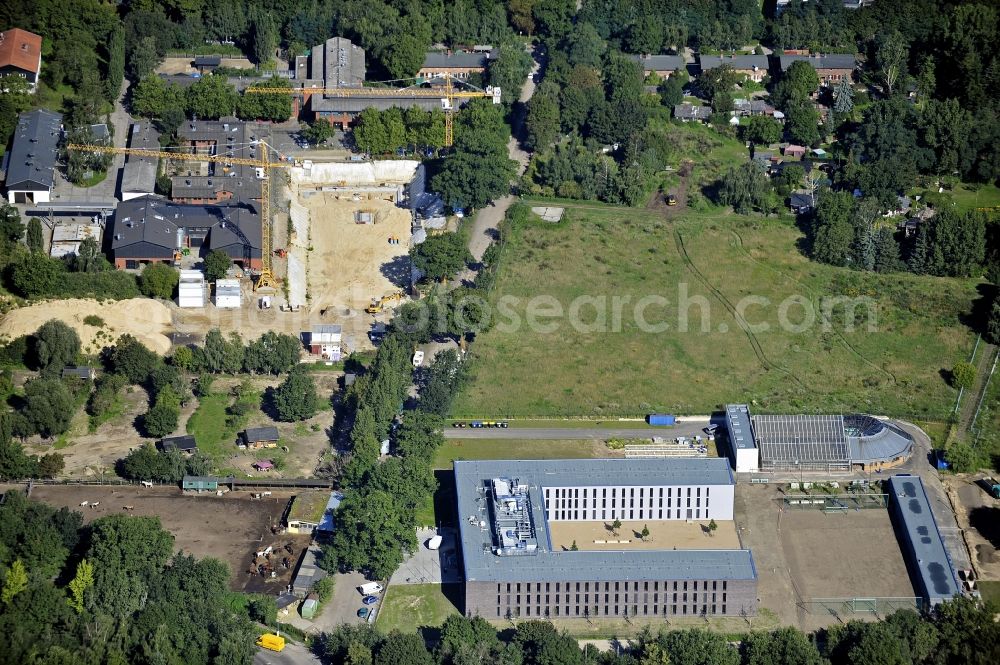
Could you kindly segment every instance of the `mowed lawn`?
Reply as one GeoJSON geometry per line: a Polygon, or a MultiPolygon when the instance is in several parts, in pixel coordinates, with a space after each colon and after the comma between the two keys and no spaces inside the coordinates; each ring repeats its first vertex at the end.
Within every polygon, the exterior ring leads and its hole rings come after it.
{"type": "Polygon", "coordinates": [[[461,602],[459,598],[461,584],[428,584],[408,585],[396,584],[389,587],[383,599],[376,623],[380,631],[387,633],[394,629],[406,633],[414,633],[423,628],[439,628],[450,615],[460,613],[455,602],[461,602]]]}
{"type": "MultiPolygon", "coordinates": [[[[512,231],[492,300],[519,298],[509,309],[521,319],[520,327],[497,325],[473,344],[472,381],[455,402],[454,417],[636,416],[655,411],[701,415],[734,401],[751,403],[758,411],[826,413],[858,411],[943,421],[956,396],[941,374],[969,355],[975,336],[960,322],[977,296],[972,280],[861,273],[810,262],[797,247],[803,235],[788,219],[761,220],[716,213],[689,213],[672,222],[644,210],[569,209],[561,224],[534,222],[512,231]],[[566,317],[542,320],[556,325],[553,332],[524,325],[528,300],[540,294],[555,297],[565,312],[579,295],[606,299],[606,322],[596,331],[575,329],[566,317]],[[866,306],[854,309],[854,330],[845,323],[845,307],[832,306],[832,326],[804,325],[806,306],[821,319],[827,297],[869,297],[874,305],[873,332],[869,332],[866,306]],[[642,331],[631,305],[646,296],[663,296],[669,304],[653,304],[645,310],[646,322],[668,324],[667,331],[642,331]],[[761,298],[742,310],[742,322],[769,327],[748,336],[733,311],[746,296],[761,298]],[[613,300],[626,303],[616,326],[613,300]],[[681,330],[682,312],[687,311],[687,331],[681,330]]],[[[595,322],[595,308],[584,306],[580,318],[583,323],[595,322]]]]}

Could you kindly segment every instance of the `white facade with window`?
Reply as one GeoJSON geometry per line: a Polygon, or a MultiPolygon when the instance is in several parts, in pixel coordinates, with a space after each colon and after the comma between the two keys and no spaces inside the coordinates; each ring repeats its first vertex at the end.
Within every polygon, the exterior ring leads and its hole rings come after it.
{"type": "Polygon", "coordinates": [[[721,485],[622,486],[543,487],[546,517],[550,521],[609,521],[617,519],[623,521],[710,520],[733,520],[734,484],[721,485]]]}

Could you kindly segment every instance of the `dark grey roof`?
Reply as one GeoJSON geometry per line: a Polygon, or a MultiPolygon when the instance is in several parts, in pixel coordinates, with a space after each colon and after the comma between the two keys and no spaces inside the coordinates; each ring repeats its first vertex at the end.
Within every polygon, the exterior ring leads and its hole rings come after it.
{"type": "Polygon", "coordinates": [[[197,450],[197,445],[194,436],[190,435],[181,435],[183,436],[167,437],[161,440],[161,448],[165,451],[175,450],[186,451],[197,450]]]}
{"type": "Polygon", "coordinates": [[[897,475],[889,478],[889,493],[902,529],[911,549],[910,566],[915,568],[924,598],[932,604],[937,604],[961,593],[952,562],[937,526],[930,503],[919,476],[897,475]]]}
{"type": "MultiPolygon", "coordinates": [[[[232,118],[224,118],[217,121],[184,121],[177,130],[181,142],[192,146],[195,142],[212,144],[212,148],[198,148],[199,152],[220,156],[248,159],[263,158],[263,152],[256,144],[258,137],[245,122],[232,118]]],[[[211,198],[218,190],[232,191],[236,199],[258,198],[260,189],[253,166],[243,165],[228,165],[224,163],[209,163],[210,175],[179,175],[172,178],[172,192],[174,197],[211,198]]],[[[188,164],[194,169],[196,163],[178,162],[178,164],[188,164]]],[[[189,174],[195,173],[192,169],[189,174]]]]}
{"type": "Polygon", "coordinates": [[[431,51],[426,54],[422,69],[455,68],[485,68],[492,55],[488,53],[478,52],[465,52],[459,51],[449,53],[445,51],[431,51]]]}
{"type": "Polygon", "coordinates": [[[811,55],[783,55],[779,56],[779,63],[781,71],[787,70],[794,61],[805,61],[811,65],[816,69],[853,69],[855,66],[855,56],[852,54],[830,54],[826,55],[816,54],[811,55]]]}
{"type": "Polygon", "coordinates": [[[329,88],[340,87],[361,87],[366,77],[365,52],[361,47],[355,45],[348,39],[341,37],[334,37],[311,49],[309,79],[324,80],[324,86],[329,88]]]}
{"type": "Polygon", "coordinates": [[[197,67],[217,67],[221,65],[222,60],[222,56],[196,56],[194,60],[194,65],[197,67]]]}
{"type": "Polygon", "coordinates": [[[680,119],[693,119],[706,120],[710,118],[712,114],[712,107],[704,106],[696,106],[687,103],[674,106],[674,117],[680,119]]]}
{"type": "Polygon", "coordinates": [[[699,62],[700,68],[704,71],[710,70],[727,64],[736,70],[768,70],[768,60],[766,55],[723,55],[721,56],[699,55],[699,62]]]}
{"type": "Polygon", "coordinates": [[[729,439],[733,447],[737,449],[752,449],[757,447],[753,435],[749,411],[747,405],[742,404],[726,405],[727,430],[729,439]]]}
{"type": "Polygon", "coordinates": [[[807,464],[817,462],[848,462],[849,456],[843,416],[837,415],[754,415],[752,419],[754,436],[761,453],[761,462],[779,462],[807,464]]]}
{"type": "Polygon", "coordinates": [[[249,443],[265,441],[277,441],[279,438],[278,428],[271,426],[254,428],[247,428],[244,433],[244,439],[249,443]]]}
{"type": "MultiPolygon", "coordinates": [[[[156,173],[158,159],[133,155],[127,155],[122,174],[121,193],[153,193],[155,189],[156,173]]],[[[150,121],[135,122],[130,128],[129,147],[150,150],[160,150],[159,134],[150,121]]]]}
{"type": "Polygon", "coordinates": [[[686,64],[683,57],[676,55],[637,55],[633,54],[628,56],[639,62],[645,71],[677,71],[685,68],[686,64]]]}
{"type": "Polygon", "coordinates": [[[327,577],[327,572],[319,567],[317,562],[321,549],[314,545],[307,548],[303,556],[293,582],[293,592],[297,595],[304,596],[312,590],[314,584],[321,579],[327,577]]]}
{"type": "Polygon", "coordinates": [[[813,197],[807,192],[793,192],[790,196],[790,207],[795,208],[814,207],[815,203],[813,197]]]}
{"type": "Polygon", "coordinates": [[[401,92],[399,96],[389,97],[382,96],[374,97],[353,96],[340,98],[336,97],[322,97],[316,94],[310,97],[310,107],[314,112],[337,113],[359,113],[367,108],[375,108],[379,110],[384,110],[395,107],[404,109],[415,106],[424,110],[440,109],[441,101],[439,97],[418,97],[401,92]]]}
{"type": "Polygon", "coordinates": [[[911,436],[895,425],[867,415],[852,415],[844,417],[851,460],[853,464],[887,461],[899,457],[909,456],[912,452],[914,442],[911,436]]]}
{"type": "Polygon", "coordinates": [[[542,488],[547,485],[644,484],[733,483],[728,460],[720,458],[704,459],[679,459],[631,460],[455,461],[454,468],[465,577],[468,582],[487,581],[572,581],[698,579],[754,580],[757,576],[751,553],[747,550],[642,550],[620,551],[553,551],[544,514],[542,488]],[[489,517],[480,510],[481,489],[487,481],[500,476],[516,477],[519,483],[528,485],[531,515],[538,547],[534,554],[515,556],[498,556],[493,553],[491,531],[480,527],[477,519],[489,517]]]}
{"type": "Polygon", "coordinates": [[[75,377],[89,380],[94,376],[95,370],[91,367],[64,367],[60,375],[64,378],[69,377],[75,377]]]}
{"type": "Polygon", "coordinates": [[[147,195],[119,203],[110,226],[111,250],[114,258],[170,258],[178,246],[178,230],[207,232],[206,246],[207,250],[220,249],[236,259],[244,259],[244,243],[231,226],[237,226],[249,243],[251,257],[261,257],[261,232],[258,208],[255,202],[228,202],[224,204],[179,204],[147,195]]]}
{"type": "Polygon", "coordinates": [[[21,114],[18,119],[9,156],[7,161],[6,186],[7,190],[48,191],[53,185],[55,168],[58,155],[57,149],[61,136],[62,115],[44,110],[38,110],[21,114]]]}

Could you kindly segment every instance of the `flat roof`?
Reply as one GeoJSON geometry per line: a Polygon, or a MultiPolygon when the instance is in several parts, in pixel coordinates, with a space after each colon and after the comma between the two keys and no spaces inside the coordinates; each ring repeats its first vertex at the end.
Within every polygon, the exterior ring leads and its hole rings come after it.
{"type": "Polygon", "coordinates": [[[330,497],[329,493],[318,491],[306,491],[295,496],[287,518],[289,522],[294,521],[304,521],[319,524],[323,517],[330,497]]]}
{"type": "Polygon", "coordinates": [[[757,448],[753,433],[748,405],[743,404],[726,405],[726,412],[728,436],[732,446],[738,450],[753,449],[757,448]]]}
{"type": "Polygon", "coordinates": [[[317,530],[323,532],[333,532],[335,528],[334,514],[343,500],[343,494],[337,491],[332,491],[326,505],[325,511],[319,524],[317,530]]]}
{"type": "Polygon", "coordinates": [[[554,551],[544,513],[543,487],[550,486],[652,485],[706,483],[733,484],[728,460],[721,458],[703,459],[625,459],[524,461],[518,460],[454,461],[454,468],[465,577],[468,582],[537,581],[585,581],[699,579],[755,580],[757,576],[751,553],[747,550],[692,550],[554,551]],[[500,477],[515,478],[519,484],[526,485],[531,522],[537,547],[533,554],[499,556],[495,554],[490,522],[488,489],[492,480],[500,477]]]}
{"type": "Polygon", "coordinates": [[[914,560],[910,561],[911,566],[915,566],[926,599],[935,604],[961,593],[952,562],[937,526],[929,500],[920,477],[908,475],[896,475],[889,478],[890,495],[896,506],[907,539],[912,547],[914,560]]]}

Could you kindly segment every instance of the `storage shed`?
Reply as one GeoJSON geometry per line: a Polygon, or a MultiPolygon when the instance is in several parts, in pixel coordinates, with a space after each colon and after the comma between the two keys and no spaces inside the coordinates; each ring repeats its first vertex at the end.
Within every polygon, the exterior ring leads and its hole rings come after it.
{"type": "Polygon", "coordinates": [[[240,433],[240,444],[250,449],[269,448],[275,448],[279,439],[279,434],[277,428],[272,426],[267,427],[249,428],[240,433]]]}
{"type": "Polygon", "coordinates": [[[194,453],[197,449],[197,445],[195,439],[192,435],[182,435],[184,436],[167,437],[161,440],[160,447],[163,452],[178,451],[189,454],[194,453]]]}
{"type": "Polygon", "coordinates": [[[342,327],[338,325],[322,324],[313,326],[310,335],[310,352],[315,355],[318,355],[327,360],[337,361],[341,359],[342,327]]]}

